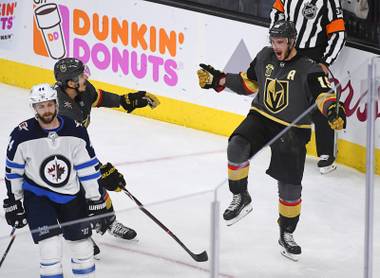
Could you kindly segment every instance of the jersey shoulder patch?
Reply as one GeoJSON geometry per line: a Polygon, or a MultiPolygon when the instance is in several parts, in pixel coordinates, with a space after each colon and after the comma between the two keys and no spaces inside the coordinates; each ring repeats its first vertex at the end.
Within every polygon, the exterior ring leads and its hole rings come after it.
{"type": "Polygon", "coordinates": [[[31,118],[29,119],[24,121],[18,124],[18,125],[13,131],[11,135],[13,137],[24,137],[28,135],[26,134],[32,134],[36,122],[35,118],[31,118]]]}
{"type": "Polygon", "coordinates": [[[65,116],[59,115],[64,121],[64,127],[62,131],[61,130],[62,135],[78,137],[79,138],[86,139],[87,137],[87,133],[85,128],[81,123],[77,121],[72,119],[65,116]]]}

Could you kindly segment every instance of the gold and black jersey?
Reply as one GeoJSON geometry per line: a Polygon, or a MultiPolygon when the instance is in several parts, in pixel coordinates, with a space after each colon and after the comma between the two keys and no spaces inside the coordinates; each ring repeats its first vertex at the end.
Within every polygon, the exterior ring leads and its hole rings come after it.
{"type": "MultiPolygon", "coordinates": [[[[253,100],[251,109],[257,111],[266,117],[284,125],[288,125],[312,105],[320,94],[331,93],[331,86],[321,67],[312,60],[304,56],[297,55],[289,61],[278,61],[271,47],[266,47],[260,51],[256,57],[251,63],[247,73],[247,79],[257,82],[259,88],[257,95],[253,100]]],[[[311,123],[309,117],[305,117],[295,126],[305,128],[309,128],[311,123]]]]}
{"type": "Polygon", "coordinates": [[[60,86],[56,86],[58,102],[59,106],[59,114],[80,122],[83,126],[87,127],[90,123],[90,116],[92,107],[119,107],[120,103],[120,96],[112,93],[106,92],[102,90],[98,90],[89,82],[87,82],[86,89],[85,91],[80,93],[73,99],[68,96],[60,86]]]}

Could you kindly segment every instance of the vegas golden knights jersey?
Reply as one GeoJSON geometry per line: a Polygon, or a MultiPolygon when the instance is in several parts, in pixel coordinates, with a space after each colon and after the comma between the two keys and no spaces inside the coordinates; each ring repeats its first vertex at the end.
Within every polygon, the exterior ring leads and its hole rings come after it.
{"type": "MultiPolygon", "coordinates": [[[[253,100],[251,110],[255,110],[266,117],[284,125],[288,125],[312,105],[315,101],[319,94],[330,92],[331,88],[327,78],[319,65],[312,60],[304,56],[297,55],[289,61],[278,61],[271,47],[266,47],[259,52],[247,71],[247,78],[257,83],[259,88],[257,95],[253,100]]],[[[295,126],[303,128],[309,128],[311,123],[309,117],[305,117],[295,126]]]]}

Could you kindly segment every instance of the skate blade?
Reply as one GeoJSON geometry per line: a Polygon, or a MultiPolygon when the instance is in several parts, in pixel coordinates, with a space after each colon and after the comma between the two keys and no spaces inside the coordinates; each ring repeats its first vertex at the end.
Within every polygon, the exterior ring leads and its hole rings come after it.
{"type": "Polygon", "coordinates": [[[285,257],[288,259],[293,260],[291,261],[297,262],[299,260],[300,256],[300,254],[292,254],[287,252],[284,247],[281,246],[281,250],[280,253],[285,257]]]}
{"type": "Polygon", "coordinates": [[[96,260],[100,260],[101,258],[100,253],[99,253],[95,255],[94,256],[95,261],[96,260]]]}
{"type": "Polygon", "coordinates": [[[139,238],[136,236],[135,238],[131,239],[124,239],[127,240],[129,242],[135,243],[139,242],[139,238]]]}
{"type": "Polygon", "coordinates": [[[240,220],[248,214],[253,210],[253,208],[251,204],[248,205],[242,210],[238,216],[230,220],[226,220],[226,225],[229,226],[233,225],[234,224],[240,220]]]}
{"type": "Polygon", "coordinates": [[[131,239],[121,238],[123,237],[112,235],[115,239],[124,241],[125,242],[135,243],[139,242],[139,237],[137,236],[131,239]]]}
{"type": "Polygon", "coordinates": [[[320,172],[320,174],[324,175],[329,173],[335,170],[338,167],[334,164],[324,167],[321,167],[319,168],[320,172]]]}

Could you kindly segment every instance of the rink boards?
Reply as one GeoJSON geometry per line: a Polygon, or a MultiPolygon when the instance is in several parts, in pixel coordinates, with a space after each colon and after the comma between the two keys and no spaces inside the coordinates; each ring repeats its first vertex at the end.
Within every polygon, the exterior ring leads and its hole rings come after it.
{"type": "MultiPolygon", "coordinates": [[[[251,60],[260,49],[267,45],[268,39],[266,28],[194,12],[141,1],[129,1],[113,0],[112,5],[106,6],[103,1],[97,0],[85,3],[76,1],[65,0],[61,1],[17,1],[8,1],[10,4],[2,16],[9,19],[0,33],[0,81],[25,88],[30,88],[33,84],[41,82],[54,82],[52,69],[55,62],[59,57],[72,56],[82,59],[91,69],[91,79],[100,88],[121,94],[136,90],[146,90],[158,95],[162,104],[157,110],[139,109],[135,114],[198,129],[228,136],[244,117],[248,110],[252,99],[227,92],[219,93],[201,90],[198,85],[196,71],[201,61],[228,72],[237,72],[246,70],[251,60]]],[[[332,70],[341,88],[341,100],[345,103],[348,120],[347,131],[338,133],[339,145],[338,161],[365,172],[366,119],[365,96],[367,89],[367,64],[374,54],[346,47],[342,52],[332,70]]],[[[376,140],[376,155],[377,159],[376,172],[380,175],[380,141],[376,140]]],[[[309,144],[309,154],[315,154],[314,141],[309,144]]],[[[376,138],[380,135],[378,123],[376,138]]],[[[380,109],[377,103],[379,117],[380,109]]]]}

